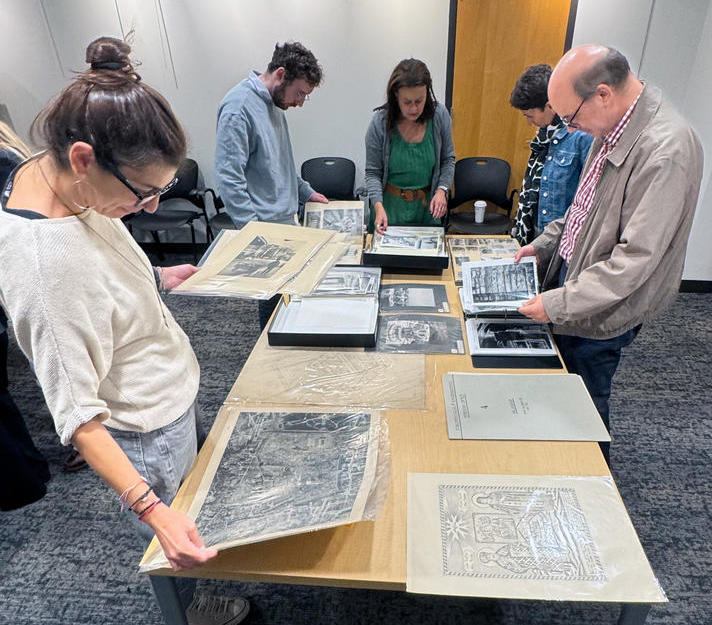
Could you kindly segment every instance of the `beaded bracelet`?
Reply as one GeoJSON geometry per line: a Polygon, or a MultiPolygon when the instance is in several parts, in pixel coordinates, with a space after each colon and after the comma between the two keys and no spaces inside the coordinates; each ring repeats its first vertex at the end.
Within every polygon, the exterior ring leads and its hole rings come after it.
{"type": "Polygon", "coordinates": [[[144,509],[138,516],[138,520],[141,521],[159,504],[161,503],[161,502],[160,498],[158,498],[144,509]]]}

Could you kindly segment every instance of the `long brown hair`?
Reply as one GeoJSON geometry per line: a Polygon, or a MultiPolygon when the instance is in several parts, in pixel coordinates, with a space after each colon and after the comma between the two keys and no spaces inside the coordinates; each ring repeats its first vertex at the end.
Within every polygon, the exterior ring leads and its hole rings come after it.
{"type": "Polygon", "coordinates": [[[91,67],[82,73],[44,108],[32,124],[31,135],[43,143],[61,167],[68,167],[68,150],[76,141],[84,141],[93,147],[98,164],[103,167],[112,164],[117,166],[128,165],[138,168],[160,161],[177,167],[186,155],[186,138],[183,130],[165,98],[154,89],[142,82],[129,59],[131,48],[126,42],[111,37],[102,37],[90,43],[86,51],[86,61],[91,67]]]}
{"type": "Polygon", "coordinates": [[[387,102],[373,110],[386,110],[386,132],[394,128],[401,116],[400,109],[397,98],[398,90],[403,87],[411,87],[426,86],[426,102],[422,113],[417,122],[421,123],[434,116],[437,101],[433,92],[431,75],[425,63],[417,59],[412,58],[402,60],[394,69],[389,79],[387,87],[387,102]]]}

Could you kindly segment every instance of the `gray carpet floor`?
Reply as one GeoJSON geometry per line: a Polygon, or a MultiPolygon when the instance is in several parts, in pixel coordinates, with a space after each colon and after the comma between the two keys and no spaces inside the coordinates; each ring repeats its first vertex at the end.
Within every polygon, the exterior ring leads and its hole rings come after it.
{"type": "MultiPolygon", "coordinates": [[[[648,324],[624,355],[616,380],[612,400],[612,463],[614,477],[649,559],[670,602],[651,611],[647,621],[652,625],[704,625],[712,622],[712,511],[712,405],[710,401],[712,360],[712,294],[681,294],[673,307],[659,319],[648,324]]],[[[11,389],[38,446],[49,460],[52,476],[45,499],[18,511],[0,514],[0,625],[162,624],[148,581],[135,571],[142,552],[127,523],[119,516],[114,497],[89,469],[71,475],[60,471],[66,449],[60,447],[40,392],[24,358],[11,340],[9,363],[11,389]]],[[[618,606],[514,601],[493,601],[411,595],[405,593],[263,584],[200,582],[200,589],[248,597],[252,605],[250,624],[459,623],[498,625],[535,625],[616,623],[618,606]]],[[[203,423],[208,428],[258,336],[256,304],[247,301],[170,296],[166,301],[191,339],[202,368],[200,399],[203,423]]]]}

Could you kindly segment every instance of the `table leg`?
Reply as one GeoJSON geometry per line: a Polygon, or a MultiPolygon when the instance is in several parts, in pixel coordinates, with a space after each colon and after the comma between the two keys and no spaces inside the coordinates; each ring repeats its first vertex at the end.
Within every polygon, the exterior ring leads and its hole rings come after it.
{"type": "Polygon", "coordinates": [[[618,625],[644,625],[646,619],[651,607],[649,604],[622,604],[620,618],[619,616],[618,625]]]}
{"type": "Polygon", "coordinates": [[[175,578],[168,576],[163,576],[149,575],[156,599],[164,619],[166,625],[188,625],[184,610],[181,603],[176,584],[175,578]]]}

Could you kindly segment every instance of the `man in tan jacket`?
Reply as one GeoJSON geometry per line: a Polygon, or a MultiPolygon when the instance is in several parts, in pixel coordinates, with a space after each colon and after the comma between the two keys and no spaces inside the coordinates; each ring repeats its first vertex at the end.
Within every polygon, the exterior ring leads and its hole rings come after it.
{"type": "MultiPolygon", "coordinates": [[[[551,322],[568,371],[581,375],[605,424],[609,426],[609,399],[612,379],[620,359],[621,349],[632,342],[644,322],[656,316],[675,299],[681,279],[688,237],[697,201],[702,173],[702,151],[698,137],[655,87],[643,83],[633,75],[624,56],[616,50],[594,44],[571,49],[558,63],[549,82],[549,102],[571,131],[579,129],[595,136],[573,201],[563,218],[551,223],[539,237],[519,251],[515,260],[536,254],[543,275],[543,292],[522,306],[519,312],[540,322],[551,322]]],[[[601,446],[608,461],[608,444],[601,446]]]]}

